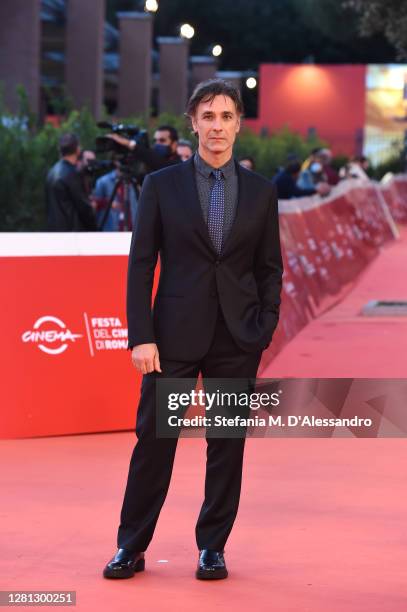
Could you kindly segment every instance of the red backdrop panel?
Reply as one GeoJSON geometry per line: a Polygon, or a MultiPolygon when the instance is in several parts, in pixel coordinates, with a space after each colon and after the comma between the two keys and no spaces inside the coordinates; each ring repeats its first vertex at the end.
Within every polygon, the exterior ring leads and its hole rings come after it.
{"type": "Polygon", "coordinates": [[[256,129],[267,126],[272,132],[285,126],[306,136],[309,128],[315,128],[319,136],[328,141],[335,153],[356,154],[356,132],[363,129],[365,122],[365,75],[366,69],[364,65],[317,65],[263,64],[260,69],[259,118],[246,123],[256,129]]]}
{"type": "Polygon", "coordinates": [[[1,327],[2,349],[0,353],[0,364],[3,381],[1,395],[0,437],[7,438],[127,429],[135,425],[136,411],[139,389],[139,376],[131,365],[130,353],[124,350],[127,345],[127,326],[125,314],[126,256],[62,256],[58,257],[0,257],[0,275],[3,287],[1,327]]]}

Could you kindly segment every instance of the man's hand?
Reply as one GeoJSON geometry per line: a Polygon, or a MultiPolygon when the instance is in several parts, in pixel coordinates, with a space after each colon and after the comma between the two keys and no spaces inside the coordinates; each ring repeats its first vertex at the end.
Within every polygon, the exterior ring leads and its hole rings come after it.
{"type": "Polygon", "coordinates": [[[316,185],[316,191],[318,192],[320,196],[324,196],[329,194],[331,190],[331,188],[329,184],[325,182],[321,182],[316,185]]]}
{"type": "Polygon", "coordinates": [[[146,344],[143,344],[133,347],[131,356],[133,364],[142,374],[150,373],[154,371],[162,372],[160,365],[158,349],[156,343],[150,343],[146,344]]]}

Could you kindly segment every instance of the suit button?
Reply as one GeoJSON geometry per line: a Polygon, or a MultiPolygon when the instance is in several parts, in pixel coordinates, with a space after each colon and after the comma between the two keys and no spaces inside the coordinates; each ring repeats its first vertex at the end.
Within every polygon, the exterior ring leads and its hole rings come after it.
{"type": "Polygon", "coordinates": [[[220,260],[216,260],[215,262],[215,266],[219,266],[220,264],[220,260]]]}

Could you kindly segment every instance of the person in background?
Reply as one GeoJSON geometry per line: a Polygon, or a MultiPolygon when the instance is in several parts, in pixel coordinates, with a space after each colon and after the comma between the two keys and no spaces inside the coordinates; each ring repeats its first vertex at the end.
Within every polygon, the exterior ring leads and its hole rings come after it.
{"type": "Polygon", "coordinates": [[[353,178],[360,179],[366,181],[370,181],[367,171],[369,167],[369,160],[364,156],[355,156],[350,162],[340,169],[339,176],[344,179],[349,179],[353,178]]]}
{"type": "Polygon", "coordinates": [[[161,125],[156,130],[153,137],[153,150],[156,152],[161,153],[162,157],[179,161],[179,155],[177,154],[178,134],[177,130],[173,126],[167,125],[161,125]]]}
{"type": "Polygon", "coordinates": [[[307,169],[311,164],[311,163],[315,161],[318,154],[320,150],[320,147],[318,147],[313,149],[309,155],[304,161],[301,165],[301,172],[307,169]]]}
{"type": "Polygon", "coordinates": [[[173,126],[167,125],[161,125],[156,130],[153,137],[153,144],[152,148],[147,148],[140,144],[134,139],[129,139],[117,134],[108,134],[107,136],[121,145],[128,148],[133,153],[132,156],[135,161],[143,162],[147,167],[147,173],[167,167],[181,162],[181,159],[177,152],[178,134],[177,130],[173,126]]]}
{"type": "Polygon", "coordinates": [[[78,171],[82,172],[86,167],[90,163],[95,161],[96,160],[96,156],[94,151],[85,149],[80,152],[80,154],[77,165],[78,171]]]}
{"type": "Polygon", "coordinates": [[[327,180],[328,184],[333,186],[337,184],[340,180],[338,172],[333,168],[332,163],[333,156],[331,150],[327,148],[322,148],[319,152],[318,156],[323,166],[323,170],[327,180]]]}
{"type": "Polygon", "coordinates": [[[312,161],[306,168],[301,170],[297,180],[297,186],[302,189],[305,190],[313,189],[319,183],[323,182],[327,183],[327,177],[324,171],[323,162],[323,157],[318,153],[314,153],[312,156],[312,161]]]}
{"type": "Polygon", "coordinates": [[[308,188],[302,188],[298,186],[297,181],[300,174],[301,166],[300,161],[291,158],[290,159],[283,169],[280,170],[275,176],[272,181],[277,188],[279,199],[290,199],[296,197],[300,197],[309,196],[317,193],[322,196],[327,195],[330,191],[329,185],[325,182],[321,182],[308,188]]]}
{"type": "Polygon", "coordinates": [[[241,165],[247,169],[253,171],[255,171],[255,162],[253,158],[249,156],[245,156],[239,160],[240,165],[241,165]]]}
{"type": "Polygon", "coordinates": [[[82,150],[79,157],[77,165],[78,172],[82,175],[81,176],[85,192],[89,197],[92,191],[93,185],[93,179],[91,175],[87,170],[89,165],[96,161],[96,156],[93,150],[82,150]]]}
{"type": "Polygon", "coordinates": [[[182,161],[187,161],[193,154],[193,149],[191,141],[184,139],[180,139],[178,142],[176,150],[178,155],[182,161]]]}
{"type": "Polygon", "coordinates": [[[47,175],[46,184],[47,226],[48,231],[72,232],[77,231],[93,231],[97,230],[95,216],[91,204],[85,192],[81,176],[77,168],[81,150],[78,138],[73,133],[66,133],[59,139],[59,150],[61,158],[50,170],[47,175]]]}
{"type": "MultiPolygon", "coordinates": [[[[134,226],[136,212],[138,199],[135,186],[132,184],[126,185],[120,184],[103,227],[99,228],[103,231],[120,231],[131,230],[134,226]],[[125,190],[127,188],[130,207],[130,217],[127,224],[126,214],[125,190]]],[[[105,213],[107,207],[117,182],[119,181],[122,175],[119,161],[115,159],[115,169],[97,179],[92,197],[93,204],[95,209],[98,226],[102,223],[105,213]]]]}

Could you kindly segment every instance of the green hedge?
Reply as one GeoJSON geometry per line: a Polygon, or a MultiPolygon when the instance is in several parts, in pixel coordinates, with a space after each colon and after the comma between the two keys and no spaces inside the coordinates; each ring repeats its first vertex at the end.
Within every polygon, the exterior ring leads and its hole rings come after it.
{"type": "MultiPolygon", "coordinates": [[[[83,148],[94,148],[95,137],[101,133],[88,109],[72,111],[58,129],[49,124],[37,126],[34,118],[22,113],[14,117],[3,111],[0,126],[0,157],[1,161],[0,182],[0,231],[40,231],[45,229],[45,198],[44,187],[47,171],[58,160],[58,150],[57,145],[60,134],[66,131],[74,131],[79,137],[83,148]]],[[[283,163],[288,153],[296,153],[303,159],[318,142],[306,142],[297,135],[285,130],[268,137],[257,136],[248,130],[243,129],[236,145],[235,152],[238,157],[250,155],[256,159],[258,171],[271,177],[279,165],[283,163]]],[[[181,136],[194,142],[195,138],[183,117],[172,116],[167,113],[157,118],[147,126],[150,132],[154,131],[154,125],[169,123],[178,128],[181,136]]],[[[145,128],[145,121],[132,117],[127,120],[145,128]]]]}
{"type": "Polygon", "coordinates": [[[4,108],[0,108],[0,158],[1,162],[0,177],[0,231],[39,231],[45,229],[45,197],[44,186],[48,169],[58,160],[58,139],[60,134],[66,131],[73,131],[79,135],[84,146],[91,148],[99,131],[90,113],[85,109],[79,112],[73,110],[58,130],[50,124],[38,126],[35,118],[29,111],[26,104],[24,92],[20,91],[20,112],[15,116],[8,114],[4,108]]]}
{"type": "MultiPolygon", "coordinates": [[[[79,111],[72,110],[58,129],[49,124],[39,126],[36,118],[30,113],[24,91],[20,89],[20,112],[14,116],[9,114],[0,101],[0,231],[40,231],[45,229],[45,200],[44,187],[46,175],[49,169],[58,159],[57,141],[61,133],[68,131],[74,131],[79,137],[83,148],[94,148],[95,137],[101,133],[91,113],[85,108],[79,111]]],[[[256,160],[257,171],[271,178],[279,166],[283,164],[289,153],[295,153],[302,159],[306,158],[311,149],[325,144],[317,139],[305,140],[297,134],[285,129],[270,135],[257,135],[243,127],[235,147],[236,157],[251,156],[256,160]]],[[[147,128],[151,134],[159,123],[175,125],[183,138],[195,139],[184,117],[174,116],[166,113],[153,120],[147,121],[139,117],[131,117],[124,120],[147,128]]]]}

